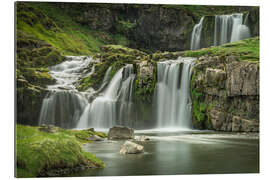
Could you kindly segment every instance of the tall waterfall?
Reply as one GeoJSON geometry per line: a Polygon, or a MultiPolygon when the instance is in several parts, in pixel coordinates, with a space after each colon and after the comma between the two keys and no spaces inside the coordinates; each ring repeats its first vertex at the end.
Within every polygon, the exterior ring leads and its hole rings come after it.
{"type": "Polygon", "coordinates": [[[90,57],[80,56],[68,56],[66,61],[62,63],[51,67],[50,69],[50,73],[53,78],[56,79],[56,84],[47,87],[49,92],[43,100],[41,111],[40,113],[39,124],[53,124],[65,128],[70,128],[75,127],[82,113],[88,102],[84,95],[76,90],[74,83],[77,81],[81,74],[92,60],[90,57]]]}
{"type": "Polygon", "coordinates": [[[216,15],[215,18],[215,23],[214,40],[214,44],[215,46],[225,44],[223,43],[233,42],[244,39],[250,37],[250,32],[249,28],[245,23],[243,20],[243,14],[237,13],[239,14],[223,15],[216,15]]]}
{"type": "Polygon", "coordinates": [[[96,98],[92,103],[87,105],[83,113],[77,126],[77,128],[93,127],[98,128],[109,128],[115,125],[121,125],[132,126],[131,114],[133,111],[132,95],[133,91],[133,87],[135,76],[134,70],[133,69],[133,65],[129,64],[119,70],[114,76],[105,90],[104,94],[96,98]]]}
{"type": "Polygon", "coordinates": [[[170,60],[162,62],[158,62],[157,67],[157,82],[155,92],[156,111],[157,125],[158,128],[170,128],[191,129],[191,110],[190,87],[189,88],[190,82],[192,64],[194,59],[192,58],[186,58],[180,57],[176,60],[170,60]]]}
{"type": "Polygon", "coordinates": [[[200,42],[201,36],[202,26],[204,18],[205,17],[202,17],[199,22],[199,23],[195,25],[192,32],[191,41],[191,45],[190,49],[193,50],[200,49],[200,42]]]}

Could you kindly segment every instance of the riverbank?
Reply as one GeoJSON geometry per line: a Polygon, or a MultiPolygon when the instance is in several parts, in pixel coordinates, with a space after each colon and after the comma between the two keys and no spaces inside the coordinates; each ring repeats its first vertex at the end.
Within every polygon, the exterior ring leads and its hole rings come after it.
{"type": "Polygon", "coordinates": [[[72,173],[87,169],[99,168],[103,168],[105,167],[104,163],[91,152],[86,152],[82,150],[81,145],[85,143],[92,143],[88,139],[89,136],[93,134],[102,137],[107,136],[103,133],[100,133],[92,131],[82,130],[71,130],[63,129],[55,127],[40,127],[26,126],[17,124],[16,129],[16,160],[17,166],[16,173],[16,177],[28,177],[51,176],[61,176],[72,173]]]}

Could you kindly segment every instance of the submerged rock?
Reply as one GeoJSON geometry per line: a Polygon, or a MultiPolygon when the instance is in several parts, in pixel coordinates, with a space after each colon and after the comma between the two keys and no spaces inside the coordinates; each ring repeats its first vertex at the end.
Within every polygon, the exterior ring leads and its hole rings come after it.
{"type": "Polygon", "coordinates": [[[131,128],[126,127],[122,126],[115,126],[111,128],[110,129],[108,134],[108,138],[109,140],[122,139],[134,139],[134,130],[131,128]]]}
{"type": "Polygon", "coordinates": [[[147,137],[143,135],[144,136],[140,136],[138,139],[138,141],[149,141],[151,139],[147,137]]]}
{"type": "Polygon", "coordinates": [[[143,146],[130,141],[126,141],[122,146],[121,151],[120,149],[120,154],[137,154],[142,153],[144,152],[144,148],[143,146]]]}
{"type": "Polygon", "coordinates": [[[88,136],[88,140],[93,141],[104,141],[104,138],[98,137],[100,136],[93,135],[89,137],[88,136]]]}

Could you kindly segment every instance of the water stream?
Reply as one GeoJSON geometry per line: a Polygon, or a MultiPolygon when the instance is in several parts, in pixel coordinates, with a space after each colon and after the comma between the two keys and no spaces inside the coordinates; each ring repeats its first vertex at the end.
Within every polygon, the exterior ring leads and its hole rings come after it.
{"type": "Polygon", "coordinates": [[[239,13],[235,14],[227,15],[216,15],[215,18],[215,23],[214,40],[214,44],[215,46],[225,44],[223,43],[233,42],[244,39],[250,37],[250,32],[249,27],[245,24],[247,20],[243,21],[243,14],[239,13]]]}
{"type": "Polygon", "coordinates": [[[200,42],[201,36],[202,26],[204,18],[205,17],[202,17],[199,22],[199,23],[195,25],[192,32],[191,41],[191,48],[189,49],[193,50],[200,49],[200,42]]]}
{"type": "Polygon", "coordinates": [[[191,128],[191,110],[190,87],[190,83],[191,69],[194,58],[184,58],[180,57],[176,60],[171,60],[162,62],[158,62],[157,67],[157,82],[155,92],[156,112],[157,124],[157,128],[177,128],[185,130],[191,128]]]}

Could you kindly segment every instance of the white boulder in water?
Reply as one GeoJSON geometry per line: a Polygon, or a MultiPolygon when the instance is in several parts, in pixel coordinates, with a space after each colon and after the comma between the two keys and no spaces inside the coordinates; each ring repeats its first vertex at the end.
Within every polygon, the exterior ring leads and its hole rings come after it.
{"type": "Polygon", "coordinates": [[[144,152],[144,148],[143,146],[130,141],[126,141],[122,146],[121,151],[120,149],[120,154],[137,154],[142,153],[144,152]]]}

